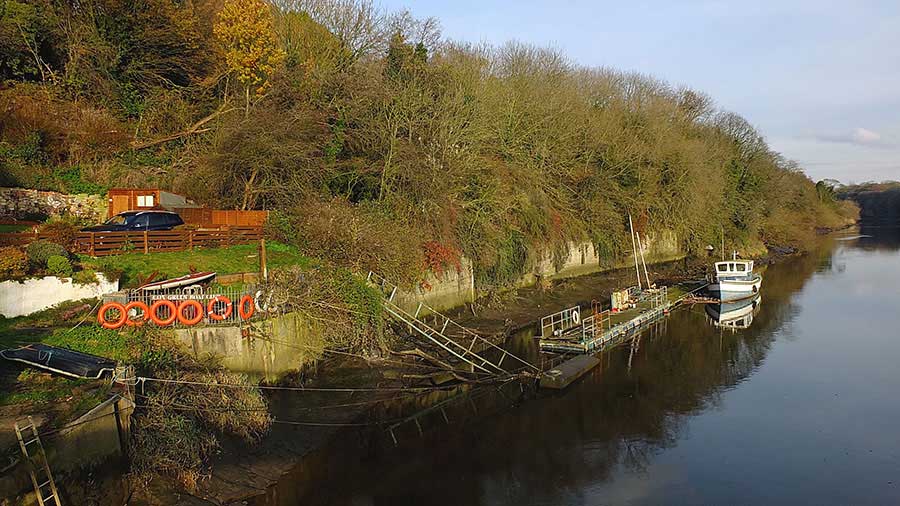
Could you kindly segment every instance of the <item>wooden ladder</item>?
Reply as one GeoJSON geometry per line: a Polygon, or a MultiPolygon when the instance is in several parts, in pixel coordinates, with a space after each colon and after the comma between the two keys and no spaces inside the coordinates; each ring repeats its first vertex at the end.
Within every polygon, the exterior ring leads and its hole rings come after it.
{"type": "Polygon", "coordinates": [[[62,506],[58,491],[50,469],[45,450],[38,434],[37,428],[31,416],[27,416],[27,425],[22,426],[16,421],[15,429],[22,454],[29,465],[28,470],[40,506],[62,506]],[[31,436],[27,435],[27,430],[31,430],[31,436]],[[45,491],[49,491],[49,495],[45,495],[45,491]],[[29,453],[29,447],[34,451],[29,453]]]}

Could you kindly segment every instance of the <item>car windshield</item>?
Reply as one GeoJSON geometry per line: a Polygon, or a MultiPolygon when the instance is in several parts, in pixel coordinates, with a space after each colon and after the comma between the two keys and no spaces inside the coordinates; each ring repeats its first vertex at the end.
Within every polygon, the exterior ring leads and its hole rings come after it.
{"type": "Polygon", "coordinates": [[[105,224],[110,225],[124,225],[128,223],[128,219],[133,217],[133,215],[120,215],[122,214],[111,217],[105,224]]]}

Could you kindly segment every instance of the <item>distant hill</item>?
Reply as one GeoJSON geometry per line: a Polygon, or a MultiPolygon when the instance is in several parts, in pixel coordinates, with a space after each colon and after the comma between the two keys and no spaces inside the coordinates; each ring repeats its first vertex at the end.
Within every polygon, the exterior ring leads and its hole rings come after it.
{"type": "Polygon", "coordinates": [[[878,183],[865,183],[843,187],[837,190],[837,196],[842,199],[855,201],[860,207],[860,219],[865,222],[894,223],[900,223],[900,182],[889,181],[878,183]]]}

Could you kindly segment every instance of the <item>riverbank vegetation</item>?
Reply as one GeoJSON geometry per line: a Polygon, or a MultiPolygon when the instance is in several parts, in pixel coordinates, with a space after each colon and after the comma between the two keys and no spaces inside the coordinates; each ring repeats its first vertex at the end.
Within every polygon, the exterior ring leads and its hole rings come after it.
{"type": "Polygon", "coordinates": [[[675,230],[684,249],[691,252],[718,241],[722,233],[736,243],[802,244],[812,230],[853,220],[854,208],[819,192],[795,163],[774,152],[748,120],[719,108],[702,92],[673,86],[646,75],[580,66],[556,50],[512,42],[496,47],[443,39],[436,19],[417,19],[407,12],[385,13],[367,0],[243,0],[54,2],[47,0],[7,0],[0,23],[0,73],[6,81],[0,93],[0,151],[3,184],[70,191],[100,192],[111,186],[161,187],[179,191],[209,205],[272,210],[278,212],[277,237],[354,270],[376,268],[405,283],[420,279],[426,265],[424,244],[438,244],[450,261],[461,253],[472,259],[482,286],[504,285],[521,273],[537,252],[559,251],[568,240],[590,240],[608,256],[624,251],[628,212],[635,217],[638,228],[675,230]]]}
{"type": "Polygon", "coordinates": [[[860,218],[865,221],[888,223],[900,223],[900,182],[892,181],[886,181],[879,183],[873,182],[842,186],[835,190],[836,197],[855,202],[860,208],[860,218]]]}

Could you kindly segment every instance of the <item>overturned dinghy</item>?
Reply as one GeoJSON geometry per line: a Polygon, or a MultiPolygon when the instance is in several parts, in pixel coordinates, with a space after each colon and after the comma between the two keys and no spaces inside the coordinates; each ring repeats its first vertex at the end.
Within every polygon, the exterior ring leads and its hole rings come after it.
{"type": "Polygon", "coordinates": [[[112,374],[116,366],[116,362],[106,358],[79,352],[65,348],[42,344],[30,344],[16,348],[0,351],[0,356],[8,360],[20,362],[44,370],[73,378],[98,379],[107,373],[112,374]]]}
{"type": "Polygon", "coordinates": [[[216,276],[216,272],[209,271],[205,272],[194,273],[178,277],[145,284],[139,287],[138,290],[145,291],[155,291],[192,286],[196,284],[202,284],[211,282],[216,276]]]}

